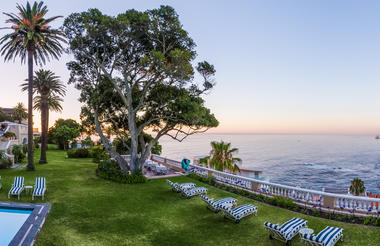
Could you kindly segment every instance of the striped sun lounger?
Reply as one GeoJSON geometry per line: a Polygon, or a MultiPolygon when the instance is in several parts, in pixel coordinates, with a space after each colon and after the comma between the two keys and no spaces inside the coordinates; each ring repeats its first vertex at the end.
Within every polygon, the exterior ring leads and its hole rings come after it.
{"type": "Polygon", "coordinates": [[[172,187],[172,190],[176,192],[177,191],[176,188],[176,184],[178,183],[175,183],[167,179],[166,178],[167,183],[172,187]]]}
{"type": "Polygon", "coordinates": [[[241,219],[250,215],[253,214],[257,215],[257,207],[254,206],[250,204],[245,204],[232,209],[230,206],[222,205],[220,207],[221,211],[223,211],[225,219],[226,218],[231,219],[235,221],[235,223],[239,223],[241,219]]]}
{"type": "Polygon", "coordinates": [[[175,183],[167,179],[168,180],[166,180],[168,184],[172,187],[172,190],[176,192],[180,192],[184,189],[194,188],[195,186],[195,184],[193,183],[183,183],[181,184],[175,183]]]}
{"type": "Polygon", "coordinates": [[[208,197],[205,195],[200,195],[200,198],[207,203],[207,208],[208,208],[216,213],[218,213],[220,210],[221,206],[228,206],[231,208],[237,205],[237,201],[235,198],[229,197],[216,200],[213,199],[208,197]]]}
{"type": "Polygon", "coordinates": [[[44,195],[46,191],[46,179],[43,177],[37,177],[36,179],[36,183],[34,187],[32,198],[33,201],[35,196],[40,196],[42,197],[42,200],[44,200],[44,195]]]}
{"type": "Polygon", "coordinates": [[[315,236],[316,235],[302,234],[301,239],[307,244],[313,246],[332,246],[336,244],[339,240],[343,240],[343,229],[341,228],[332,227],[328,226],[323,230],[315,236]]]}
{"type": "Polygon", "coordinates": [[[202,194],[207,194],[208,189],[204,187],[195,187],[193,188],[187,188],[189,189],[183,188],[181,189],[182,193],[183,196],[187,198],[192,198],[190,197],[196,196],[202,194]]]}
{"type": "Polygon", "coordinates": [[[307,221],[300,219],[295,217],[282,225],[281,226],[277,224],[273,224],[269,222],[265,222],[264,225],[266,229],[270,232],[270,236],[269,234],[270,239],[276,239],[281,241],[286,242],[287,245],[290,245],[290,241],[298,232],[301,228],[306,226],[307,222],[307,221]]]}
{"type": "Polygon", "coordinates": [[[21,193],[24,189],[24,177],[15,177],[14,179],[14,183],[8,194],[8,198],[10,198],[11,195],[16,195],[18,196],[18,200],[20,199],[20,195],[21,193]]]}

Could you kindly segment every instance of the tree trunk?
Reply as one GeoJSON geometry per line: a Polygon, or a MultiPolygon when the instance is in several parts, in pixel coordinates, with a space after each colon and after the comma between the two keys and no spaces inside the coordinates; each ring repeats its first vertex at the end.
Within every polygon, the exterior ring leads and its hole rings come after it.
{"type": "Polygon", "coordinates": [[[41,94],[41,110],[40,108],[41,114],[41,153],[39,163],[41,164],[45,164],[47,163],[46,152],[46,139],[47,135],[46,122],[46,114],[47,108],[46,95],[41,94]]]}
{"type": "Polygon", "coordinates": [[[33,55],[35,51],[33,44],[29,44],[28,47],[28,159],[27,170],[30,171],[34,171],[35,169],[34,163],[33,142],[33,55]]]}
{"type": "Polygon", "coordinates": [[[47,105],[46,112],[46,126],[45,124],[46,130],[45,145],[46,150],[48,150],[48,143],[49,139],[48,138],[49,122],[49,108],[47,105]]]}
{"type": "Polygon", "coordinates": [[[133,110],[129,110],[128,114],[128,124],[131,141],[130,152],[131,157],[130,164],[131,171],[134,175],[140,171],[139,165],[140,159],[138,155],[138,139],[137,128],[135,122],[135,116],[133,112],[133,110]]]}
{"type": "Polygon", "coordinates": [[[95,131],[97,132],[100,137],[103,144],[105,148],[109,153],[112,158],[116,159],[121,169],[125,171],[129,171],[130,169],[130,167],[125,159],[120,156],[120,154],[115,151],[112,147],[109,141],[104,135],[101,129],[100,123],[98,119],[98,116],[96,110],[94,110],[95,131]]]}

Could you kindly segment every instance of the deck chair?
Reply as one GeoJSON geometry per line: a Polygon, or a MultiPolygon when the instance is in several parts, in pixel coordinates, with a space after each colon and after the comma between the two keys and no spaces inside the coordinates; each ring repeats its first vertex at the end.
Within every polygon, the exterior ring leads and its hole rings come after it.
{"type": "Polygon", "coordinates": [[[37,177],[33,192],[32,199],[33,201],[34,199],[34,197],[41,196],[43,201],[44,199],[44,195],[46,191],[46,179],[43,177],[37,177]]]}
{"type": "Polygon", "coordinates": [[[175,191],[176,193],[176,183],[173,182],[167,179],[166,178],[167,183],[172,187],[172,191],[175,191]]]}
{"type": "Polygon", "coordinates": [[[222,205],[220,207],[221,210],[224,214],[224,218],[231,219],[236,223],[239,223],[243,218],[248,216],[252,214],[257,215],[257,207],[250,204],[245,204],[232,209],[230,206],[222,205]]]}
{"type": "Polygon", "coordinates": [[[264,225],[266,229],[270,232],[269,238],[272,239],[276,239],[284,242],[288,245],[290,245],[290,242],[293,237],[297,234],[300,229],[306,226],[307,222],[306,220],[303,220],[295,217],[281,225],[281,226],[277,224],[273,224],[269,222],[265,222],[264,225]]]}
{"type": "Polygon", "coordinates": [[[181,184],[175,183],[167,179],[166,178],[167,183],[171,186],[173,191],[177,192],[181,192],[182,189],[187,189],[196,187],[194,183],[183,183],[181,184]]]}
{"type": "Polygon", "coordinates": [[[230,197],[223,198],[221,199],[215,200],[212,198],[210,198],[205,195],[201,194],[200,197],[203,201],[207,203],[207,208],[211,210],[216,213],[218,213],[220,210],[221,206],[228,206],[231,208],[237,205],[237,199],[230,197]]]}
{"type": "Polygon", "coordinates": [[[10,198],[11,195],[16,195],[18,196],[18,200],[20,199],[20,195],[24,189],[24,177],[15,177],[14,179],[14,183],[10,190],[8,194],[8,198],[10,198]]]}
{"type": "Polygon", "coordinates": [[[307,245],[316,246],[332,246],[336,244],[339,240],[343,240],[343,229],[341,228],[332,227],[328,226],[317,235],[313,235],[305,234],[301,235],[301,237],[302,241],[306,243],[307,245]]]}
{"type": "Polygon", "coordinates": [[[196,196],[202,194],[207,194],[208,189],[204,187],[194,187],[192,188],[181,188],[182,195],[187,198],[192,198],[190,197],[196,196]]]}

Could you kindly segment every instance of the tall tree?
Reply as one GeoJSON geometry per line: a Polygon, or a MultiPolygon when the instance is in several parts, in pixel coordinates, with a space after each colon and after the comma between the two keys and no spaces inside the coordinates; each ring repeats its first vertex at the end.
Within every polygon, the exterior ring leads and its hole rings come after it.
{"type": "Polygon", "coordinates": [[[209,109],[204,106],[204,100],[202,96],[214,86],[213,77],[215,71],[214,67],[206,61],[200,62],[193,66],[196,55],[195,44],[181,24],[178,16],[174,9],[168,6],[161,6],[160,8],[141,12],[134,10],[129,10],[115,17],[106,16],[96,9],[92,9],[86,12],[72,14],[64,21],[64,30],[69,41],[72,54],[75,60],[68,63],[68,67],[71,72],[70,82],[75,84],[81,91],[80,101],[86,104],[82,111],[82,116],[87,117],[92,122],[105,147],[118,162],[122,169],[129,170],[133,173],[139,172],[150,154],[152,146],[163,136],[167,135],[179,141],[192,134],[203,132],[212,127],[216,127],[219,123],[209,109]],[[114,151],[111,144],[102,131],[102,126],[112,124],[113,128],[128,135],[131,143],[126,145],[131,155],[131,160],[129,165],[114,151]],[[143,134],[147,129],[153,130],[155,137],[145,143],[143,134]],[[202,82],[198,83],[194,75],[196,69],[202,82]],[[139,156],[138,151],[140,145],[142,150],[139,156]]]}
{"type": "Polygon", "coordinates": [[[218,142],[214,141],[211,144],[212,150],[210,151],[210,155],[200,159],[200,163],[204,164],[219,171],[229,171],[235,174],[236,172],[240,172],[240,167],[236,164],[241,163],[242,160],[239,158],[233,156],[238,152],[238,148],[231,148],[231,143],[226,143],[223,141],[218,142]]]}
{"type": "MultiPolygon", "coordinates": [[[[60,79],[60,77],[55,75],[52,71],[41,69],[35,72],[33,84],[33,94],[36,94],[34,102],[34,109],[41,111],[41,154],[39,163],[43,164],[47,163],[46,153],[48,141],[47,138],[49,109],[52,109],[56,111],[61,111],[62,109],[61,103],[62,101],[61,97],[64,97],[66,93],[66,87],[60,79]]],[[[23,91],[28,90],[28,82],[21,85],[23,91]]]]}
{"type": "Polygon", "coordinates": [[[82,129],[79,123],[72,119],[58,119],[57,121],[56,119],[54,126],[52,126],[49,130],[49,134],[54,143],[58,144],[58,145],[60,149],[65,149],[66,151],[69,141],[75,140],[78,136],[79,138],[82,129]]]}
{"type": "Polygon", "coordinates": [[[19,124],[21,124],[23,120],[28,118],[28,114],[26,109],[23,104],[24,103],[19,102],[13,109],[12,116],[13,119],[18,121],[19,124]]]}
{"type": "MultiPolygon", "coordinates": [[[[44,134],[41,134],[41,146],[45,146],[44,148],[45,150],[45,154],[48,148],[48,139],[49,119],[50,111],[58,112],[62,112],[63,108],[62,106],[63,100],[61,96],[57,95],[53,95],[52,93],[48,93],[43,99],[42,96],[38,95],[34,97],[34,110],[37,110],[41,112],[41,125],[44,124],[44,130],[42,130],[42,132],[46,131],[45,135],[43,141],[42,139],[42,135],[44,134]],[[45,111],[45,120],[42,120],[42,111],[44,106],[46,106],[45,111]]],[[[47,163],[46,157],[46,153],[45,158],[46,162],[45,163],[41,157],[40,162],[40,164],[47,163]]],[[[43,155],[42,152],[43,152],[41,149],[41,156],[43,155]]]]}
{"type": "Polygon", "coordinates": [[[49,26],[53,21],[63,16],[57,16],[49,18],[44,18],[48,11],[47,7],[42,1],[38,3],[34,2],[32,6],[29,2],[24,6],[17,4],[18,14],[10,13],[3,13],[9,18],[5,21],[12,26],[5,28],[13,31],[3,36],[0,40],[1,47],[0,51],[6,61],[13,60],[20,56],[22,64],[27,60],[28,68],[28,161],[27,170],[35,170],[33,155],[33,82],[33,63],[42,65],[52,58],[58,59],[62,53],[63,49],[61,42],[65,42],[63,33],[59,29],[54,29],[49,26]]]}

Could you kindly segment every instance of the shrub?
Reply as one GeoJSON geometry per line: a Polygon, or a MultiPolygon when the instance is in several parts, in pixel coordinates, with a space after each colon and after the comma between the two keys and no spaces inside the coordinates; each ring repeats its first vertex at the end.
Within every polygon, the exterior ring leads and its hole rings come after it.
{"type": "Polygon", "coordinates": [[[3,133],[3,137],[10,139],[15,139],[16,138],[16,134],[12,132],[9,131],[7,132],[4,134],[3,133]]]}
{"type": "Polygon", "coordinates": [[[35,148],[38,149],[40,146],[41,141],[41,137],[39,136],[35,137],[34,136],[33,143],[35,148]]]}
{"type": "Polygon", "coordinates": [[[22,161],[25,157],[26,156],[24,150],[24,148],[25,144],[24,146],[18,145],[14,145],[12,149],[12,154],[14,155],[14,159],[16,163],[18,163],[22,162],[22,161]]]}
{"type": "Polygon", "coordinates": [[[270,204],[284,208],[286,208],[292,210],[296,209],[298,207],[296,203],[295,203],[289,198],[279,196],[275,196],[269,200],[270,204]]]}
{"type": "Polygon", "coordinates": [[[82,147],[86,147],[89,148],[93,147],[94,144],[90,136],[87,137],[87,138],[81,141],[81,143],[82,147]]]}
{"type": "Polygon", "coordinates": [[[69,149],[67,152],[68,159],[69,158],[87,158],[89,157],[89,153],[88,149],[82,148],[79,148],[75,149],[69,149]]]}
{"type": "Polygon", "coordinates": [[[374,225],[379,226],[380,226],[380,217],[377,217],[376,222],[375,220],[374,225]]]}
{"type": "Polygon", "coordinates": [[[28,151],[28,144],[23,144],[22,147],[22,152],[26,154],[28,151]]]}
{"type": "Polygon", "coordinates": [[[96,175],[102,178],[120,183],[134,184],[135,183],[143,183],[147,182],[147,179],[141,172],[137,174],[130,174],[126,173],[122,170],[117,162],[113,160],[108,160],[110,161],[104,161],[100,162],[96,171],[96,175]]]}
{"type": "Polygon", "coordinates": [[[105,160],[105,161],[110,159],[109,155],[106,150],[105,150],[103,146],[96,146],[91,148],[89,153],[89,157],[93,158],[93,162],[98,163],[100,163],[101,160],[105,160]]]}
{"type": "Polygon", "coordinates": [[[0,169],[6,169],[11,167],[12,163],[11,159],[7,158],[3,153],[4,152],[0,152],[0,169]]]}
{"type": "Polygon", "coordinates": [[[364,225],[367,225],[371,223],[373,218],[372,216],[368,216],[370,217],[366,217],[364,220],[364,225]]]}

